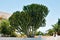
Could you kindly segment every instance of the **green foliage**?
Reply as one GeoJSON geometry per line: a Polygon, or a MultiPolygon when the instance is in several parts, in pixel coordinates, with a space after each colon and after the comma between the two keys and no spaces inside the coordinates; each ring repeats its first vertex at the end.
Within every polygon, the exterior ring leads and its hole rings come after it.
{"type": "Polygon", "coordinates": [[[48,30],[48,34],[51,35],[53,35],[54,32],[56,35],[56,32],[59,36],[60,34],[60,19],[57,20],[59,21],[55,24],[51,26],[54,28],[48,30]]]}
{"type": "Polygon", "coordinates": [[[58,32],[59,30],[58,24],[53,24],[55,25],[52,25],[54,32],[58,32]]]}
{"type": "Polygon", "coordinates": [[[59,29],[58,24],[56,24],[52,25],[53,28],[48,30],[47,36],[48,35],[52,36],[52,35],[59,31],[59,29]]]}
{"type": "Polygon", "coordinates": [[[54,30],[53,29],[49,29],[48,32],[48,33],[45,34],[48,35],[53,36],[54,30]]]}
{"type": "Polygon", "coordinates": [[[37,32],[35,32],[35,35],[43,35],[45,34],[40,31],[37,32]]]}
{"type": "Polygon", "coordinates": [[[40,27],[45,26],[46,22],[45,24],[45,18],[48,14],[48,8],[46,6],[37,4],[33,4],[25,6],[24,7],[22,12],[17,11],[13,13],[13,14],[9,19],[11,26],[12,26],[18,30],[20,32],[22,32],[28,36],[28,34],[29,36],[31,31],[33,35],[34,33],[35,35],[35,31],[40,27]]]}
{"type": "Polygon", "coordinates": [[[60,34],[60,20],[59,18],[57,23],[53,25],[53,28],[56,34],[56,31],[59,36],[60,34]]]}
{"type": "Polygon", "coordinates": [[[44,26],[45,24],[45,17],[47,16],[48,12],[48,8],[46,6],[37,4],[33,4],[25,6],[24,5],[23,11],[27,12],[27,14],[28,12],[31,17],[31,26],[35,26],[34,27],[35,30],[39,28],[40,26],[44,26]]]}
{"type": "Polygon", "coordinates": [[[11,31],[10,37],[17,37],[17,34],[13,31],[12,33],[11,31]]]}
{"type": "Polygon", "coordinates": [[[11,36],[12,32],[16,32],[14,31],[12,26],[10,26],[10,24],[8,20],[1,20],[0,29],[0,33],[4,35],[1,36],[11,36]]]}
{"type": "Polygon", "coordinates": [[[1,25],[1,33],[5,34],[9,34],[10,33],[9,30],[9,22],[6,20],[2,20],[1,25]]]}
{"type": "Polygon", "coordinates": [[[58,19],[58,25],[60,25],[60,19],[58,19]]]}

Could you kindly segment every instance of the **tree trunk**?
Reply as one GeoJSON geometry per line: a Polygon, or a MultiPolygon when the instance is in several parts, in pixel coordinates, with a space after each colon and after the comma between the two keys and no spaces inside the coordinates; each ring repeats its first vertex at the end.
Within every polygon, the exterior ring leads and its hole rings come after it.
{"type": "Polygon", "coordinates": [[[27,35],[28,38],[34,38],[34,35],[27,35]]]}
{"type": "Polygon", "coordinates": [[[60,35],[60,32],[57,32],[58,35],[60,35]]]}
{"type": "Polygon", "coordinates": [[[34,38],[34,29],[31,25],[30,29],[28,29],[26,34],[28,38],[34,38]],[[30,34],[31,31],[33,33],[30,34]],[[32,31],[31,30],[32,28],[32,31]]]}

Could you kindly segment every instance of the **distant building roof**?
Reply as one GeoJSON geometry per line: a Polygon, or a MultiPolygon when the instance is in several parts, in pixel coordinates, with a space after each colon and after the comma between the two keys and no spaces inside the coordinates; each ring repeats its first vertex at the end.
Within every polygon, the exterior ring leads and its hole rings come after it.
{"type": "Polygon", "coordinates": [[[3,19],[8,19],[11,15],[11,14],[4,12],[0,12],[0,20],[3,19]]]}

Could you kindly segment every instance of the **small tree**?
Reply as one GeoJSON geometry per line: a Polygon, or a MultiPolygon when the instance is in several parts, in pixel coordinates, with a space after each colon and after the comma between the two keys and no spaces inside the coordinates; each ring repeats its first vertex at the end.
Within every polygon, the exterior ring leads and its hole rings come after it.
{"type": "Polygon", "coordinates": [[[54,32],[58,34],[59,36],[60,34],[60,20],[59,18],[57,23],[53,25],[54,32]]]}
{"type": "Polygon", "coordinates": [[[45,34],[48,34],[46,35],[53,36],[54,30],[53,29],[49,29],[48,31],[49,32],[45,34]]]}
{"type": "Polygon", "coordinates": [[[55,35],[57,35],[55,34],[60,35],[60,19],[57,20],[59,21],[55,24],[51,26],[54,28],[48,30],[48,34],[50,34],[50,35],[54,33],[55,35]]]}
{"type": "Polygon", "coordinates": [[[1,33],[4,34],[5,37],[7,33],[8,36],[10,32],[8,32],[9,30],[8,31],[9,27],[9,22],[5,21],[7,20],[2,20],[1,25],[0,29],[1,27],[1,33]]]}
{"type": "Polygon", "coordinates": [[[8,36],[11,36],[13,32],[15,32],[12,26],[10,26],[10,24],[8,20],[1,20],[0,29],[1,34],[4,34],[1,36],[6,36],[4,37],[8,36]]]}
{"type": "Polygon", "coordinates": [[[57,23],[58,26],[59,31],[58,29],[58,35],[60,35],[60,19],[58,19],[58,25],[57,23]]]}

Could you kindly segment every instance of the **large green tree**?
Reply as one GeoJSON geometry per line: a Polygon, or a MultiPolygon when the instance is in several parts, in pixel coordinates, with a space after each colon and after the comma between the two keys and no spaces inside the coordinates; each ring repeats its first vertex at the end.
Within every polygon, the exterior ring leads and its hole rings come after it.
{"type": "Polygon", "coordinates": [[[30,4],[32,5],[28,5],[23,7],[23,11],[21,12],[17,11],[13,13],[13,14],[9,19],[12,26],[13,26],[18,30],[26,34],[28,37],[32,35],[29,34],[31,31],[33,36],[35,32],[39,27],[45,26],[46,23],[45,22],[46,20],[45,19],[48,14],[48,8],[46,6],[38,4],[30,4]]]}

